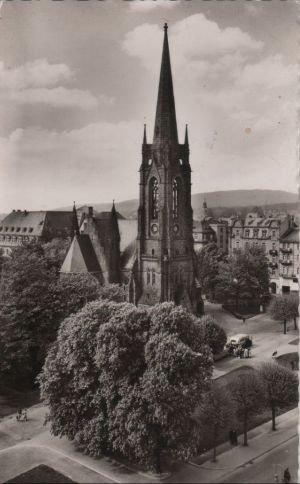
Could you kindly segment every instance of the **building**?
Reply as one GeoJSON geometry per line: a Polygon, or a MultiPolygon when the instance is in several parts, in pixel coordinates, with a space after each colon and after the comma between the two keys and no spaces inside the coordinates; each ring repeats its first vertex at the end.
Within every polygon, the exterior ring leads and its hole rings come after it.
{"type": "Polygon", "coordinates": [[[282,236],[292,230],[295,225],[293,218],[286,214],[282,216],[274,217],[265,217],[264,215],[256,213],[248,213],[244,221],[241,217],[233,221],[230,230],[229,252],[232,254],[239,249],[245,250],[251,247],[261,247],[265,252],[269,262],[270,282],[270,289],[272,293],[277,294],[281,292],[280,271],[282,274],[282,268],[280,268],[280,243],[282,236]]]}
{"type": "Polygon", "coordinates": [[[26,243],[40,240],[44,242],[50,241],[54,238],[63,238],[72,237],[74,232],[73,225],[73,217],[71,211],[28,211],[14,210],[0,222],[0,247],[3,251],[5,255],[9,255],[13,247],[26,243]]]}
{"type": "Polygon", "coordinates": [[[215,243],[224,253],[228,253],[229,239],[229,233],[228,222],[222,219],[218,219],[214,218],[210,210],[207,205],[205,200],[203,204],[202,210],[199,215],[199,220],[194,221],[193,228],[194,247],[195,251],[199,251],[206,245],[210,243],[215,243]]]}
{"type": "Polygon", "coordinates": [[[279,244],[279,292],[283,294],[292,293],[299,293],[299,279],[300,265],[299,258],[300,254],[299,249],[299,228],[292,225],[288,230],[280,239],[279,244]]]}
{"type": "Polygon", "coordinates": [[[179,144],[177,126],[168,40],[167,25],[165,23],[162,58],[154,129],[153,142],[148,144],[145,127],[142,148],[142,162],[140,168],[140,191],[138,217],[137,250],[129,286],[129,300],[136,304],[152,305],[165,301],[174,301],[185,306],[192,311],[197,313],[200,309],[201,299],[198,294],[193,241],[193,212],[191,204],[191,169],[189,161],[189,150],[188,131],[186,125],[184,144],[179,144]]]}

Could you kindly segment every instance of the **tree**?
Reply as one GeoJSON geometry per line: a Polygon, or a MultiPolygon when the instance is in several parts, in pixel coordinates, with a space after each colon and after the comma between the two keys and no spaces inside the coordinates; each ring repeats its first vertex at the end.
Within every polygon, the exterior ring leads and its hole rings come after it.
{"type": "Polygon", "coordinates": [[[287,296],[290,298],[291,310],[291,316],[294,322],[294,329],[297,330],[297,319],[299,316],[299,296],[295,295],[294,295],[287,296]]]}
{"type": "Polygon", "coordinates": [[[1,377],[6,379],[8,384],[27,385],[32,384],[44,361],[45,356],[49,346],[55,339],[57,330],[61,321],[71,313],[78,310],[89,300],[97,298],[99,285],[96,279],[89,274],[74,275],[61,280],[58,276],[55,257],[49,257],[49,252],[45,254],[43,245],[38,242],[15,248],[11,257],[4,262],[0,286],[0,341],[2,357],[0,364],[1,377]]]}
{"type": "Polygon", "coordinates": [[[199,327],[203,334],[203,341],[211,348],[213,355],[215,355],[223,351],[225,345],[227,340],[226,334],[223,328],[219,326],[213,317],[209,315],[205,315],[198,321],[199,327]]]}
{"type": "Polygon", "coordinates": [[[251,413],[257,413],[263,405],[264,399],[264,389],[261,380],[254,370],[253,370],[236,377],[230,388],[233,400],[236,404],[237,414],[238,418],[243,421],[244,446],[248,445],[247,439],[248,425],[248,418],[251,413]]]}
{"type": "Polygon", "coordinates": [[[205,394],[201,403],[196,412],[196,418],[200,425],[200,429],[203,430],[206,435],[212,435],[212,461],[216,463],[218,437],[222,431],[227,428],[234,418],[234,408],[233,403],[227,391],[213,383],[210,390],[205,394]]]}
{"type": "Polygon", "coordinates": [[[216,243],[209,243],[202,248],[202,250],[196,253],[197,259],[198,276],[200,284],[201,284],[202,292],[212,299],[216,298],[215,297],[215,287],[217,282],[217,278],[219,271],[219,266],[220,262],[225,260],[225,255],[223,251],[218,247],[216,243]]]}
{"type": "Polygon", "coordinates": [[[170,303],[165,303],[150,309],[138,308],[130,304],[100,300],[88,304],[79,312],[66,319],[59,328],[57,340],[48,355],[40,379],[41,393],[50,409],[49,419],[54,435],[65,435],[76,443],[77,447],[96,457],[103,452],[117,452],[129,458],[143,463],[157,472],[161,470],[160,460],[162,450],[180,459],[186,459],[196,450],[195,427],[192,416],[201,396],[207,387],[212,371],[212,361],[210,349],[203,343],[194,317],[185,310],[170,303]]]}
{"type": "Polygon", "coordinates": [[[269,276],[267,259],[264,252],[261,248],[252,247],[243,251],[239,249],[236,253],[229,257],[227,261],[219,263],[219,274],[217,278],[217,284],[216,289],[217,297],[223,302],[231,301],[237,308],[241,303],[249,304],[265,302],[268,294],[269,280],[269,276]]]}
{"type": "Polygon", "coordinates": [[[298,310],[297,301],[296,297],[284,295],[280,296],[276,296],[271,303],[269,309],[270,316],[276,321],[279,321],[283,323],[284,335],[287,331],[287,321],[294,319],[294,323],[297,330],[296,323],[296,318],[298,314],[298,310]]]}
{"type": "Polygon", "coordinates": [[[99,289],[99,297],[103,299],[107,299],[116,302],[125,302],[127,299],[127,289],[125,285],[111,284],[106,284],[108,285],[100,286],[99,289]]]}
{"type": "Polygon", "coordinates": [[[276,421],[275,423],[276,412],[278,408],[283,408],[292,402],[296,402],[298,397],[298,378],[292,371],[276,363],[263,363],[260,368],[259,373],[264,385],[266,394],[266,401],[272,413],[272,430],[276,430],[276,421]]]}

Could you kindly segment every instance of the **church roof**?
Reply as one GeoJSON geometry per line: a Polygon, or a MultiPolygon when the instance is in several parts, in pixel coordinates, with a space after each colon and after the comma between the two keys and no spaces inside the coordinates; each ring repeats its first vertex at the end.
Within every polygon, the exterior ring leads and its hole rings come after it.
{"type": "Polygon", "coordinates": [[[15,210],[6,216],[0,224],[0,232],[10,234],[18,235],[43,236],[50,236],[54,237],[59,236],[67,236],[71,235],[72,223],[72,211],[27,211],[15,210]]]}
{"type": "Polygon", "coordinates": [[[294,243],[298,243],[300,242],[299,237],[299,228],[296,228],[294,227],[282,237],[280,238],[280,242],[283,243],[288,242],[294,243]]]}
{"type": "Polygon", "coordinates": [[[156,116],[154,130],[153,145],[161,145],[167,142],[177,144],[178,140],[177,126],[173,85],[169,49],[167,29],[168,29],[167,23],[164,26],[164,38],[160,76],[156,112],[156,116]]]}
{"type": "Polygon", "coordinates": [[[85,272],[100,273],[101,271],[99,263],[94,249],[88,234],[78,234],[80,235],[75,235],[72,242],[60,271],[62,273],[81,273],[85,272]]]}

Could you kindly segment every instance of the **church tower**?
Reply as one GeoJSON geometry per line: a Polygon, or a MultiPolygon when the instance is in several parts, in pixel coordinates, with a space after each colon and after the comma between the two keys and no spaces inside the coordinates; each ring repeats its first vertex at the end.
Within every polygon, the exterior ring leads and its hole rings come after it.
{"type": "Polygon", "coordinates": [[[193,243],[193,213],[191,205],[191,168],[189,162],[189,151],[188,130],[186,125],[184,144],[180,144],[178,138],[174,96],[168,40],[168,25],[164,24],[164,38],[154,131],[153,142],[148,144],[145,124],[142,148],[142,162],[140,168],[140,189],[138,217],[137,255],[130,287],[130,300],[137,304],[153,305],[165,301],[173,301],[177,304],[182,304],[195,313],[200,309],[198,290],[196,286],[196,276],[193,243]]]}

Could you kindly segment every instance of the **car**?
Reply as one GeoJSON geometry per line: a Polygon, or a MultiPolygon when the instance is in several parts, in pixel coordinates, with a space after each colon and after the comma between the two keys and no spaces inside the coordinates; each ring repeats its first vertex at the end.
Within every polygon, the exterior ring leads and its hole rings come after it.
{"type": "Polygon", "coordinates": [[[231,347],[235,348],[239,346],[243,348],[250,348],[252,345],[252,340],[249,335],[245,334],[236,334],[236,335],[229,337],[228,341],[226,345],[227,347],[231,347]]]}

